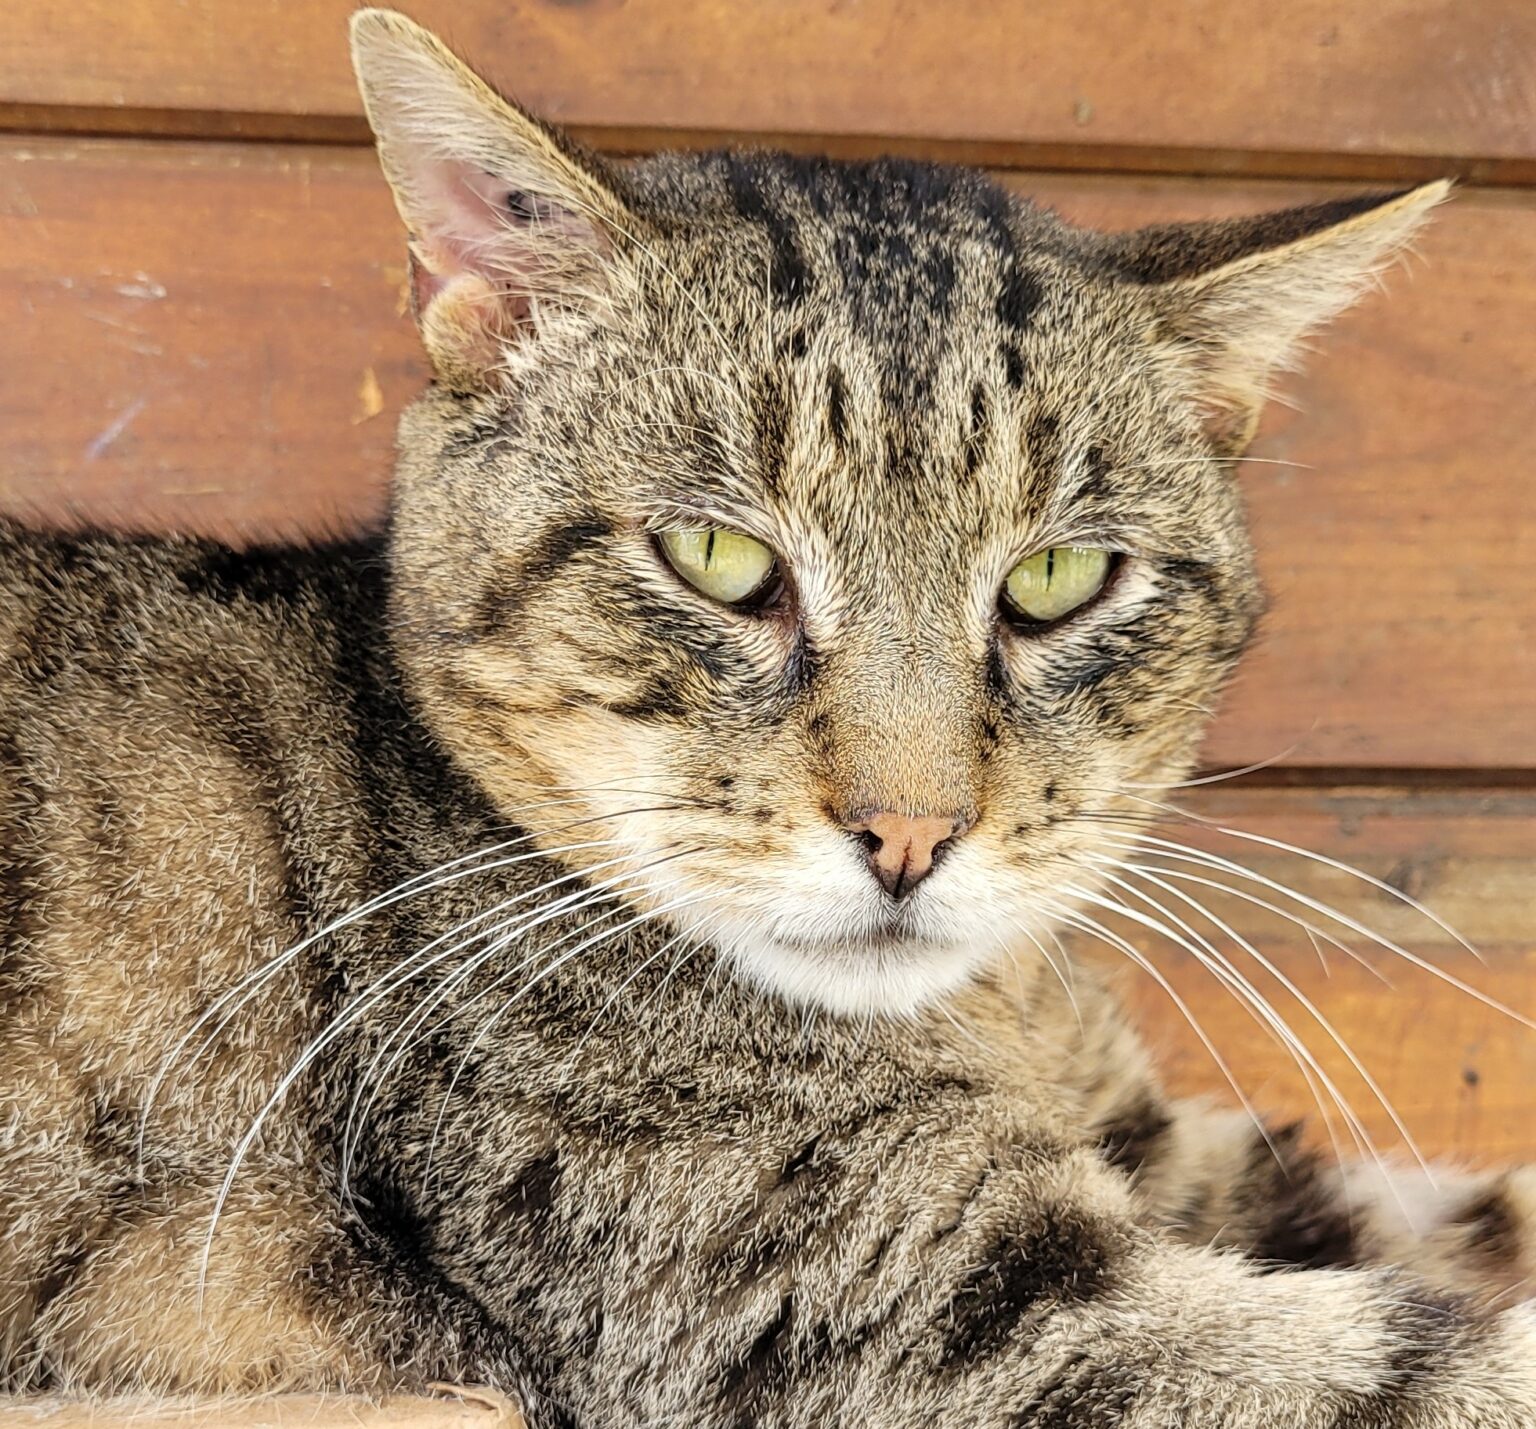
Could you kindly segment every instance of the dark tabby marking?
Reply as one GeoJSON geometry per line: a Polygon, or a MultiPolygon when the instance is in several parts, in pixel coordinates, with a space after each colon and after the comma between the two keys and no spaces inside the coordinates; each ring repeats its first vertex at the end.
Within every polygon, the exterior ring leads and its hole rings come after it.
{"type": "Polygon", "coordinates": [[[1149,1093],[1144,1092],[1129,1108],[1114,1117],[1100,1135],[1100,1147],[1110,1164],[1130,1175],[1135,1175],[1173,1124],[1160,1102],[1149,1093]]]}
{"type": "Polygon", "coordinates": [[[827,419],[832,440],[839,453],[846,453],[848,434],[847,396],[844,378],[840,370],[834,366],[828,373],[827,386],[827,419]]]}
{"type": "Polygon", "coordinates": [[[1104,1292],[1112,1282],[1111,1270],[1120,1249],[1102,1228],[1076,1210],[1046,1207],[1039,1223],[983,1249],[981,1265],[962,1281],[948,1306],[941,1363],[946,1367],[968,1365],[999,1352],[1018,1336],[1019,1322],[1045,1300],[1084,1300],[1104,1292]]]}
{"type": "Polygon", "coordinates": [[[1253,1243],[1252,1254],[1262,1262],[1318,1268],[1354,1263],[1354,1228],[1348,1205],[1341,1202],[1317,1155],[1300,1147],[1301,1125],[1294,1124],[1271,1131],[1268,1141],[1256,1136],[1251,1150],[1249,1203],[1262,1209],[1266,1219],[1253,1243]]]}
{"type": "Polygon", "coordinates": [[[988,422],[988,406],[985,388],[978,382],[972,389],[969,417],[964,442],[964,471],[967,476],[974,476],[984,457],[986,448],[986,434],[988,422]]]}
{"type": "Polygon", "coordinates": [[[1517,1263],[1525,1244],[1525,1230],[1521,1217],[1504,1192],[1494,1191],[1473,1199],[1473,1203],[1454,1218],[1466,1228],[1468,1243],[1472,1249],[1485,1255],[1499,1267],[1517,1263]]]}
{"type": "Polygon", "coordinates": [[[1029,328],[1043,299],[1043,289],[1039,278],[1028,270],[1015,264],[1011,264],[1003,270],[1001,289],[997,301],[997,316],[1005,327],[1021,334],[1029,328]]]}
{"type": "Polygon", "coordinates": [[[1023,357],[1018,346],[1011,342],[1004,342],[1000,347],[1004,365],[1005,382],[1010,389],[1016,391],[1023,387],[1025,375],[1023,357]]]}

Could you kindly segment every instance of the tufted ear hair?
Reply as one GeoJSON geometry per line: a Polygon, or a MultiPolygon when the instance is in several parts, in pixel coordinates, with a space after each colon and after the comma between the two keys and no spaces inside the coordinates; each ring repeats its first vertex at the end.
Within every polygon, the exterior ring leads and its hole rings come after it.
{"type": "Polygon", "coordinates": [[[1181,347],[1193,366],[1196,404],[1217,454],[1236,456],[1251,439],[1273,375],[1293,365],[1303,336],[1339,313],[1401,251],[1451,186],[1443,180],[1412,189],[1313,204],[1251,218],[1147,228],[1110,240],[1111,261],[1125,278],[1152,289],[1161,335],[1181,347]]]}
{"type": "Polygon", "coordinates": [[[636,227],[605,166],[562,134],[501,98],[430,33],[395,11],[364,9],[350,22],[353,64],[384,172],[409,235],[412,303],[429,356],[439,377],[458,388],[483,388],[501,381],[510,354],[563,312],[604,303],[614,242],[636,227]]]}

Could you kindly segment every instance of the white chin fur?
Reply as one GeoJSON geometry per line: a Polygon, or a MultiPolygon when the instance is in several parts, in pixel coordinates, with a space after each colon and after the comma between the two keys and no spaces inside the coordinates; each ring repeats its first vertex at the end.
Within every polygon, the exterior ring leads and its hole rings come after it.
{"type": "Polygon", "coordinates": [[[838,1015],[908,1015],[970,982],[997,951],[918,943],[860,952],[802,949],[765,939],[737,938],[718,943],[742,976],[763,989],[794,1004],[814,1006],[838,1015]]]}
{"type": "Polygon", "coordinates": [[[872,1013],[895,1018],[917,1011],[971,981],[990,959],[958,948],[915,947],[867,954],[864,966],[840,966],[832,959],[784,947],[732,948],[728,950],[744,976],[789,1002],[815,1006],[844,1017],[872,1013]]]}

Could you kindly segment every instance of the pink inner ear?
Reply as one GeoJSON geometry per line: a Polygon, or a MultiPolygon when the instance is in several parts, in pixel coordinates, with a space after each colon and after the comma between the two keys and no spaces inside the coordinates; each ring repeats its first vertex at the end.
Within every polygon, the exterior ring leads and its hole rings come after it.
{"type": "Polygon", "coordinates": [[[493,174],[463,161],[417,155],[411,207],[418,226],[410,245],[410,292],[417,321],[430,347],[461,373],[492,370],[501,363],[505,349],[530,334],[543,297],[556,307],[565,292],[587,293],[604,245],[598,227],[566,205],[519,181],[519,174],[493,174]]]}
{"type": "Polygon", "coordinates": [[[537,291],[539,279],[552,268],[565,267],[584,250],[594,257],[602,246],[594,225],[573,211],[510,180],[458,161],[439,162],[426,167],[419,195],[423,201],[419,239],[421,261],[443,280],[465,272],[528,291],[537,291]]]}
{"type": "Polygon", "coordinates": [[[564,207],[557,201],[537,194],[497,175],[459,165],[458,181],[468,204],[478,204],[481,212],[492,217],[504,228],[535,230],[545,238],[564,239],[573,243],[592,246],[597,236],[591,224],[575,212],[564,207]]]}

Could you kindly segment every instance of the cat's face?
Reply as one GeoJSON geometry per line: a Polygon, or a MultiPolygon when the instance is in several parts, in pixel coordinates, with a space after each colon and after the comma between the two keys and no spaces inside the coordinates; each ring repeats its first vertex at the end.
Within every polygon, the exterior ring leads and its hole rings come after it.
{"type": "Polygon", "coordinates": [[[1367,265],[1361,231],[1382,225],[1373,255],[1402,235],[1393,204],[1353,205],[1257,223],[1112,241],[1074,231],[967,172],[896,164],[838,166],[771,157],[662,158],[610,177],[477,89],[432,44],[393,20],[359,32],[359,59],[389,173],[418,236],[418,300],[428,346],[444,379],[404,420],[394,542],[402,655],[430,720],[502,807],[641,909],[661,912],[771,988],[839,1010],[904,1010],[956,984],[1004,951],[1026,950],[1097,880],[1092,857],[1121,818],[1189,768],[1208,711],[1251,631],[1259,602],[1229,456],[1246,431],[1264,377],[1299,330],[1341,300],[1367,265]],[[445,94],[429,122],[390,95],[421,92],[436,76],[445,94]],[[1317,265],[1318,234],[1335,235],[1350,272],[1317,265]],[[448,128],[440,144],[410,129],[423,121],[448,128]]]}

